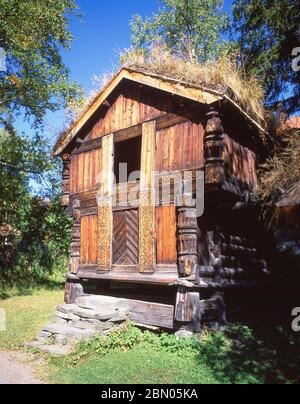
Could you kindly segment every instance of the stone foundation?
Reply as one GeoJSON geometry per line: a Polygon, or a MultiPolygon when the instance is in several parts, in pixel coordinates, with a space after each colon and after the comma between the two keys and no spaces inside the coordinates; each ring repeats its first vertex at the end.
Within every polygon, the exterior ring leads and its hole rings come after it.
{"type": "Polygon", "coordinates": [[[100,336],[104,337],[120,328],[125,322],[129,320],[129,311],[124,305],[122,299],[117,299],[103,296],[94,298],[91,296],[83,296],[76,299],[76,303],[68,305],[64,304],[57,307],[57,310],[50,324],[44,326],[42,330],[37,337],[36,341],[26,344],[26,346],[39,349],[54,354],[62,355],[71,351],[75,344],[83,340],[87,340],[95,336],[100,336]]]}

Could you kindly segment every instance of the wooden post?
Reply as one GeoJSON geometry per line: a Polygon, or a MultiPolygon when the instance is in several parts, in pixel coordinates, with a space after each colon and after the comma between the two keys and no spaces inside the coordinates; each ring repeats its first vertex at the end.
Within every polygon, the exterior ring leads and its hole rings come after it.
{"type": "Polygon", "coordinates": [[[79,279],[76,275],[68,274],[67,281],[65,287],[65,299],[64,299],[66,304],[74,304],[77,298],[83,295],[84,294],[83,289],[80,278],[79,279]]]}
{"type": "Polygon", "coordinates": [[[214,303],[216,307],[216,316],[217,318],[215,324],[215,328],[219,329],[220,330],[224,328],[227,324],[228,323],[227,318],[226,306],[225,301],[225,296],[224,292],[218,292],[213,295],[212,300],[214,300],[214,303]]]}
{"type": "Polygon", "coordinates": [[[64,207],[68,207],[70,203],[70,155],[66,154],[65,156],[64,154],[62,158],[63,162],[63,172],[62,191],[63,194],[61,200],[61,205],[64,207]]]}
{"type": "Polygon", "coordinates": [[[197,211],[195,208],[183,207],[178,209],[177,223],[178,231],[178,262],[179,274],[184,277],[188,277],[195,273],[198,264],[197,241],[198,240],[197,233],[198,226],[197,221],[197,211]]]}
{"type": "Polygon", "coordinates": [[[80,263],[80,255],[81,235],[80,218],[81,216],[79,208],[80,208],[80,201],[74,199],[73,204],[73,212],[74,222],[72,231],[71,250],[71,257],[69,266],[69,270],[65,287],[65,302],[68,304],[73,304],[76,298],[83,294],[83,288],[80,282],[80,280],[77,276],[78,270],[80,263]]]}
{"type": "Polygon", "coordinates": [[[218,186],[223,184],[225,180],[224,162],[223,158],[224,138],[224,130],[222,124],[220,115],[218,111],[211,111],[205,115],[206,122],[205,137],[205,183],[209,185],[214,185],[218,186]]]}
{"type": "Polygon", "coordinates": [[[74,199],[73,204],[73,215],[74,221],[72,230],[71,251],[71,258],[69,268],[69,273],[73,274],[77,274],[78,272],[78,268],[80,264],[80,249],[81,241],[80,216],[81,218],[80,210],[78,209],[80,206],[80,201],[74,199]]]}
{"type": "Polygon", "coordinates": [[[152,121],[143,124],[142,129],[143,134],[142,139],[141,173],[139,212],[139,264],[140,272],[145,273],[153,273],[156,262],[155,241],[155,174],[154,176],[155,164],[156,138],[156,121],[152,121]]]}
{"type": "Polygon", "coordinates": [[[113,134],[106,136],[102,138],[102,151],[101,184],[98,197],[98,224],[99,228],[98,251],[98,265],[100,266],[100,270],[105,271],[110,271],[112,264],[112,244],[113,222],[112,202],[113,194],[113,180],[114,172],[113,174],[114,154],[114,143],[113,134]]]}
{"type": "Polygon", "coordinates": [[[200,333],[201,329],[202,309],[201,310],[200,293],[198,292],[189,291],[184,287],[179,286],[176,299],[175,314],[175,323],[177,323],[178,333],[179,336],[186,336],[185,332],[200,333]]]}
{"type": "Polygon", "coordinates": [[[215,281],[220,280],[220,273],[222,265],[221,254],[222,256],[221,243],[221,237],[220,232],[218,228],[217,227],[214,231],[208,232],[209,250],[209,265],[213,267],[215,271],[215,281]]]}

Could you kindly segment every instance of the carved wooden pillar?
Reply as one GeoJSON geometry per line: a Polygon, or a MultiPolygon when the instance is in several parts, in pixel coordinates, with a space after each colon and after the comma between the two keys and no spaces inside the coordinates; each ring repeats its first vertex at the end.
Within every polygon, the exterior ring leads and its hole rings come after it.
{"type": "Polygon", "coordinates": [[[63,175],[62,173],[63,178],[62,183],[62,192],[61,205],[64,207],[68,207],[70,203],[70,155],[67,154],[62,157],[63,163],[63,175]]]}
{"type": "Polygon", "coordinates": [[[223,184],[225,180],[224,162],[223,158],[224,140],[224,131],[221,120],[221,117],[218,111],[211,111],[205,115],[206,122],[205,137],[205,183],[208,185],[214,185],[218,186],[223,184]]]}
{"type": "Polygon", "coordinates": [[[188,207],[183,207],[178,209],[177,225],[178,231],[178,258],[179,274],[184,277],[187,277],[195,273],[198,263],[197,240],[197,209],[188,207]]]}
{"type": "Polygon", "coordinates": [[[152,121],[143,124],[142,135],[141,177],[140,186],[139,217],[139,269],[141,273],[154,273],[156,261],[155,236],[155,178],[154,174],[155,166],[156,136],[156,123],[152,121]]]}
{"type": "Polygon", "coordinates": [[[101,185],[97,202],[98,202],[98,226],[99,230],[98,241],[98,264],[101,271],[110,271],[112,264],[112,249],[113,227],[113,213],[112,209],[113,189],[113,175],[114,153],[114,141],[113,134],[106,136],[102,138],[102,156],[101,179],[101,185]]]}
{"type": "Polygon", "coordinates": [[[80,218],[81,216],[79,208],[80,206],[80,201],[74,199],[73,204],[73,212],[74,222],[72,230],[71,251],[71,257],[69,267],[69,272],[67,276],[67,280],[65,288],[65,302],[68,304],[73,304],[77,298],[83,294],[83,289],[80,283],[80,280],[77,276],[78,270],[80,263],[80,255],[81,233],[81,227],[80,218]]]}

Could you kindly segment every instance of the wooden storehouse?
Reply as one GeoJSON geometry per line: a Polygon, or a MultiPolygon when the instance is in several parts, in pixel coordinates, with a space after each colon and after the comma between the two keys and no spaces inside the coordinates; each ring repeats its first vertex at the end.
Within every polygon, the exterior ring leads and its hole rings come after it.
{"type": "Polygon", "coordinates": [[[89,290],[91,284],[96,285],[94,293],[120,296],[138,301],[131,318],[138,323],[170,329],[199,330],[202,320],[225,322],[226,307],[230,307],[233,295],[240,296],[247,290],[254,300],[256,287],[265,284],[268,278],[267,259],[261,252],[260,238],[264,238],[248,203],[257,189],[257,162],[263,152],[263,145],[259,133],[265,131],[239,104],[232,93],[223,88],[206,88],[143,71],[123,68],[114,77],[83,114],[60,139],[54,149],[54,155],[61,157],[64,165],[62,203],[74,219],[70,264],[65,293],[66,303],[73,303],[78,295],[89,290]],[[198,217],[197,210],[191,201],[195,199],[195,179],[198,173],[204,173],[204,214],[198,217]],[[120,174],[120,164],[127,163],[129,173],[140,171],[140,178],[132,181],[120,174]],[[170,182],[170,197],[167,203],[162,195],[165,182],[170,182]],[[184,187],[186,180],[193,184],[182,191],[183,197],[177,198],[178,187],[184,187]],[[136,197],[127,205],[128,196],[134,189],[136,197]]]}

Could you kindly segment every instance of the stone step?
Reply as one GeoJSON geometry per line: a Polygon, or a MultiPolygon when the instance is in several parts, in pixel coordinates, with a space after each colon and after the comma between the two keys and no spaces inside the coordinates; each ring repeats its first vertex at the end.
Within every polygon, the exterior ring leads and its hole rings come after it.
{"type": "Polygon", "coordinates": [[[82,318],[95,319],[95,320],[106,321],[113,317],[114,316],[118,313],[117,309],[110,310],[104,309],[98,311],[96,310],[90,309],[86,309],[79,307],[78,307],[74,309],[74,314],[82,318]]]}
{"type": "Polygon", "coordinates": [[[125,308],[124,306],[125,300],[120,298],[116,298],[108,296],[85,295],[76,299],[76,305],[82,308],[87,309],[91,309],[96,311],[100,313],[114,312],[118,309],[125,308]]]}
{"type": "Polygon", "coordinates": [[[68,323],[68,321],[58,316],[54,316],[51,321],[51,323],[53,323],[59,325],[67,325],[68,323]]]}
{"type": "Polygon", "coordinates": [[[50,345],[44,344],[40,342],[36,341],[35,341],[24,344],[25,348],[26,347],[37,349],[43,352],[46,352],[56,356],[63,356],[69,354],[72,350],[73,347],[69,345],[63,346],[58,344],[50,345]]]}
{"type": "Polygon", "coordinates": [[[45,332],[41,331],[38,335],[37,337],[37,341],[41,343],[46,343],[51,341],[52,335],[50,332],[45,332]]]}
{"type": "Polygon", "coordinates": [[[86,330],[96,331],[100,332],[102,328],[101,329],[101,325],[100,320],[98,323],[94,323],[83,321],[72,321],[70,324],[70,326],[76,328],[86,330]]]}
{"type": "Polygon", "coordinates": [[[67,325],[51,324],[48,325],[43,327],[43,332],[49,332],[49,333],[62,335],[72,339],[78,340],[87,339],[97,334],[95,331],[91,330],[87,330],[71,327],[67,325]]]}
{"type": "Polygon", "coordinates": [[[57,311],[62,313],[65,314],[72,314],[74,310],[76,307],[76,305],[74,304],[64,304],[57,306],[57,311]]]}
{"type": "Polygon", "coordinates": [[[67,321],[72,321],[79,320],[80,318],[74,314],[74,309],[69,313],[65,313],[57,310],[55,314],[55,316],[67,321]]]}

